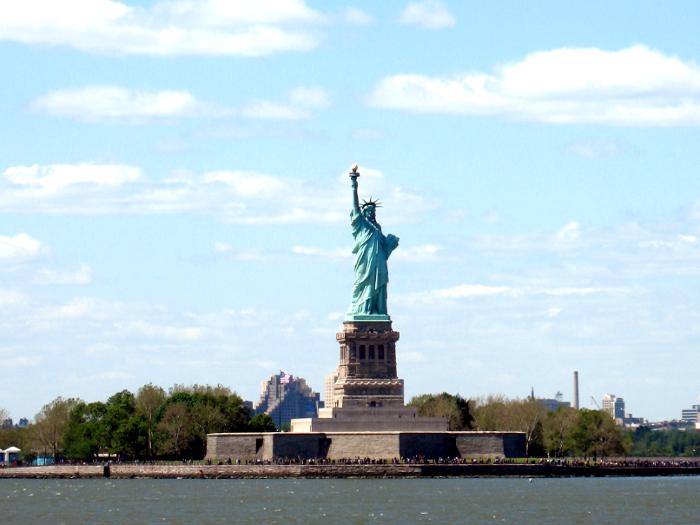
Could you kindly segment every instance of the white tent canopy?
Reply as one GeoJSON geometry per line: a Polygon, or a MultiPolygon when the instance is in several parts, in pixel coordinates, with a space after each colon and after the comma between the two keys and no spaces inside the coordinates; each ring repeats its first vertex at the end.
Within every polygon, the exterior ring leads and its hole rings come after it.
{"type": "Polygon", "coordinates": [[[21,450],[16,447],[12,446],[2,451],[1,449],[0,452],[0,461],[4,461],[5,463],[9,463],[11,460],[11,455],[13,455],[18,454],[21,450]]]}

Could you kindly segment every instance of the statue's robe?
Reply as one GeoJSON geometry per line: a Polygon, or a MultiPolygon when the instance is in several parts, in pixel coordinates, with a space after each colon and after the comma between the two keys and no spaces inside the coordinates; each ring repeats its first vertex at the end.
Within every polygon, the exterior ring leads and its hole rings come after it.
{"type": "Polygon", "coordinates": [[[350,215],[354,242],[353,252],[355,256],[355,280],[353,290],[351,307],[348,313],[353,314],[367,315],[376,314],[387,315],[387,284],[389,280],[388,275],[387,259],[398,244],[398,239],[392,236],[389,240],[383,234],[379,225],[369,221],[360,210],[352,210],[350,215]]]}

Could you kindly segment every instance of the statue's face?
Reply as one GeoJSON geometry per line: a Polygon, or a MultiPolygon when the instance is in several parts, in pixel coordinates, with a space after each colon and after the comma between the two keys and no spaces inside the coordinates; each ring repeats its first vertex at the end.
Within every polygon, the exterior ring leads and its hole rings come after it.
{"type": "Polygon", "coordinates": [[[375,221],[375,216],[376,218],[375,211],[376,213],[375,206],[366,206],[363,211],[364,214],[367,219],[371,221],[375,221]]]}

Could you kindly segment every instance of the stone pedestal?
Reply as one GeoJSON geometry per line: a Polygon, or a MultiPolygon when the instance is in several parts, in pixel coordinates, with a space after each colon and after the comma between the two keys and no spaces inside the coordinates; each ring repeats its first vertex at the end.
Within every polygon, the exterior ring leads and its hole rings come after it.
{"type": "Polygon", "coordinates": [[[372,316],[365,316],[361,319],[345,320],[342,330],[335,335],[340,347],[338,377],[334,386],[332,406],[319,410],[319,418],[292,419],[291,432],[367,432],[390,431],[447,431],[447,420],[440,417],[419,417],[415,409],[404,405],[404,382],[397,377],[396,346],[400,334],[392,329],[392,324],[388,316],[378,316],[373,321],[372,316]]]}
{"type": "Polygon", "coordinates": [[[335,335],[340,347],[340,355],[337,380],[334,389],[333,406],[329,408],[355,407],[353,408],[404,407],[404,387],[403,380],[397,377],[396,357],[396,343],[401,335],[392,329],[391,321],[345,321],[342,330],[335,335]]]}

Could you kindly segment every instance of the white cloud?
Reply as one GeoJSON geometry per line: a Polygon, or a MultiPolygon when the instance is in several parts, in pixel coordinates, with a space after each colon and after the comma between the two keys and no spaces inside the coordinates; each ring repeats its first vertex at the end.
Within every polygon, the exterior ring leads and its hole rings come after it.
{"type": "Polygon", "coordinates": [[[492,286],[477,284],[462,284],[447,288],[439,289],[417,294],[412,294],[412,299],[417,300],[431,301],[440,300],[452,300],[476,297],[481,297],[499,295],[509,292],[511,288],[507,286],[492,286]]]}
{"type": "Polygon", "coordinates": [[[14,368],[21,368],[38,366],[43,362],[43,358],[39,356],[17,356],[13,357],[9,357],[2,360],[3,367],[14,368]]]}
{"type": "Polygon", "coordinates": [[[314,87],[300,87],[289,92],[287,101],[279,102],[264,100],[255,101],[242,108],[241,114],[248,118],[259,119],[282,120],[298,120],[307,119],[311,117],[313,111],[327,108],[330,104],[328,95],[326,91],[320,88],[314,87]]]}
{"type": "Polygon", "coordinates": [[[215,171],[206,173],[201,180],[204,184],[220,184],[231,190],[233,194],[241,197],[252,198],[270,198],[283,193],[291,188],[292,184],[283,178],[255,172],[247,171],[215,171]]]}
{"type": "Polygon", "coordinates": [[[599,159],[612,157],[619,154],[622,148],[615,142],[603,142],[599,141],[595,142],[591,141],[584,141],[571,144],[568,148],[569,152],[575,155],[589,159],[599,159]]]}
{"type": "Polygon", "coordinates": [[[218,241],[214,243],[214,249],[215,253],[228,253],[232,251],[233,247],[229,244],[224,242],[218,241]]]}
{"type": "Polygon", "coordinates": [[[330,97],[324,89],[317,87],[298,87],[289,91],[284,101],[256,100],[237,108],[220,106],[209,102],[200,101],[187,91],[169,90],[155,91],[135,90],[117,86],[88,86],[80,88],[53,91],[39,97],[30,104],[32,109],[54,116],[71,118],[80,121],[89,122],[128,123],[137,124],[155,121],[199,116],[214,117],[243,117],[253,119],[284,120],[299,120],[312,118],[314,112],[327,108],[330,104],[330,97]]]}
{"type": "Polygon", "coordinates": [[[200,327],[185,327],[173,325],[166,325],[143,321],[134,321],[120,326],[122,328],[150,338],[173,340],[183,342],[191,342],[196,341],[202,338],[204,334],[204,330],[200,327]]]}
{"type": "Polygon", "coordinates": [[[344,10],[342,14],[343,18],[347,23],[358,26],[364,26],[371,25],[374,21],[373,17],[364,11],[358,8],[353,7],[349,7],[344,10]]]}
{"type": "Polygon", "coordinates": [[[27,299],[25,295],[21,292],[16,290],[8,290],[0,289],[0,308],[4,307],[20,305],[26,303],[27,299]]]}
{"type": "Polygon", "coordinates": [[[544,287],[540,286],[516,287],[505,285],[498,286],[477,284],[461,284],[450,287],[401,295],[400,300],[408,304],[434,303],[444,301],[455,301],[463,299],[481,298],[506,295],[512,297],[535,296],[568,297],[566,296],[580,297],[604,294],[627,294],[633,291],[629,289],[618,287],[544,287]]]}
{"type": "Polygon", "coordinates": [[[494,116],[549,123],[581,123],[632,126],[675,126],[700,124],[700,69],[694,62],[686,62],[640,44],[617,51],[608,51],[595,48],[563,48],[532,53],[519,62],[497,66],[493,73],[474,72],[452,77],[433,77],[415,74],[399,74],[386,77],[376,86],[368,102],[375,107],[424,113],[440,113],[485,116],[494,116]]]}
{"type": "Polygon", "coordinates": [[[115,187],[138,180],[141,174],[140,169],[132,166],[96,164],[76,164],[72,165],[60,164],[41,166],[37,165],[8,167],[2,174],[11,185],[29,191],[34,191],[38,193],[49,194],[58,192],[72,186],[105,187],[115,187]]]}
{"type": "Polygon", "coordinates": [[[9,266],[25,263],[35,259],[47,250],[40,241],[31,237],[25,233],[21,233],[13,236],[0,236],[0,265],[9,266]]]}
{"type": "Polygon", "coordinates": [[[55,285],[80,285],[89,284],[92,280],[92,271],[89,265],[85,264],[81,264],[78,270],[71,272],[59,272],[55,270],[47,268],[43,268],[38,271],[35,277],[34,282],[38,284],[55,285]]]}
{"type": "Polygon", "coordinates": [[[557,287],[553,288],[529,288],[513,290],[513,295],[540,295],[560,297],[565,296],[574,296],[578,297],[602,294],[627,294],[633,291],[629,289],[620,287],[557,287]]]}
{"type": "MultiPolygon", "coordinates": [[[[21,166],[8,167],[0,176],[0,212],[86,214],[139,214],[194,213],[214,216],[226,222],[245,224],[288,224],[338,222],[347,221],[351,202],[351,192],[347,175],[331,177],[326,181],[307,181],[297,178],[240,170],[221,170],[195,174],[184,171],[176,171],[163,180],[155,181],[142,177],[140,168],[122,165],[77,164],[73,165],[21,166]]],[[[363,170],[360,188],[363,197],[376,196],[386,198],[387,205],[379,215],[382,225],[416,220],[416,216],[433,205],[421,196],[390,184],[379,170],[368,168],[363,170]]]]}
{"type": "Polygon", "coordinates": [[[85,347],[84,354],[90,356],[105,356],[118,353],[120,351],[119,347],[113,344],[105,343],[96,343],[85,347]]]}
{"type": "Polygon", "coordinates": [[[547,310],[547,316],[550,317],[556,317],[561,313],[562,309],[557,307],[552,307],[547,310]]]}
{"type": "Polygon", "coordinates": [[[405,246],[399,246],[396,251],[392,253],[391,258],[411,262],[433,261],[439,258],[439,252],[442,250],[440,246],[433,244],[425,244],[421,245],[404,247],[405,246]]]}
{"type": "Polygon", "coordinates": [[[122,382],[132,378],[133,374],[120,370],[103,371],[90,376],[83,377],[88,380],[102,381],[117,381],[122,382]]]}
{"type": "Polygon", "coordinates": [[[275,255],[274,253],[265,251],[247,250],[236,250],[231,244],[219,241],[214,243],[214,252],[218,255],[225,256],[227,259],[239,261],[265,261],[273,259],[275,255]]]}
{"type": "Polygon", "coordinates": [[[91,298],[85,297],[79,297],[71,300],[65,304],[51,306],[44,309],[41,317],[45,320],[60,320],[83,319],[90,317],[103,317],[104,311],[103,306],[97,301],[91,298]]]}
{"type": "Polygon", "coordinates": [[[297,255],[314,256],[334,259],[341,258],[348,258],[352,256],[351,249],[349,248],[343,248],[327,249],[297,245],[292,248],[292,252],[297,255]]]}
{"type": "Polygon", "coordinates": [[[42,0],[25,0],[21,2],[4,2],[0,26],[0,40],[12,41],[30,44],[63,45],[90,52],[165,56],[170,55],[224,55],[257,56],[288,51],[305,51],[318,46],[318,36],[313,28],[325,18],[322,14],[308,7],[303,0],[258,0],[254,2],[215,0],[180,0],[162,1],[149,8],[131,7],[115,0],[64,0],[60,2],[46,2],[42,0]]]}
{"type": "Polygon", "coordinates": [[[55,116],[67,117],[90,122],[127,120],[125,121],[140,121],[161,118],[194,116],[208,111],[206,105],[196,100],[190,92],[170,90],[162,91],[138,91],[115,86],[87,86],[76,89],[57,90],[43,95],[32,102],[31,108],[55,116]]]}
{"type": "Polygon", "coordinates": [[[424,29],[435,30],[455,27],[456,23],[454,16],[450,13],[444,3],[438,0],[420,0],[422,1],[409,3],[402,12],[399,19],[400,23],[407,25],[413,25],[424,29]]]}
{"type": "Polygon", "coordinates": [[[579,223],[575,221],[572,221],[568,223],[556,233],[556,239],[563,241],[574,241],[578,240],[580,236],[581,228],[579,223]]]}

